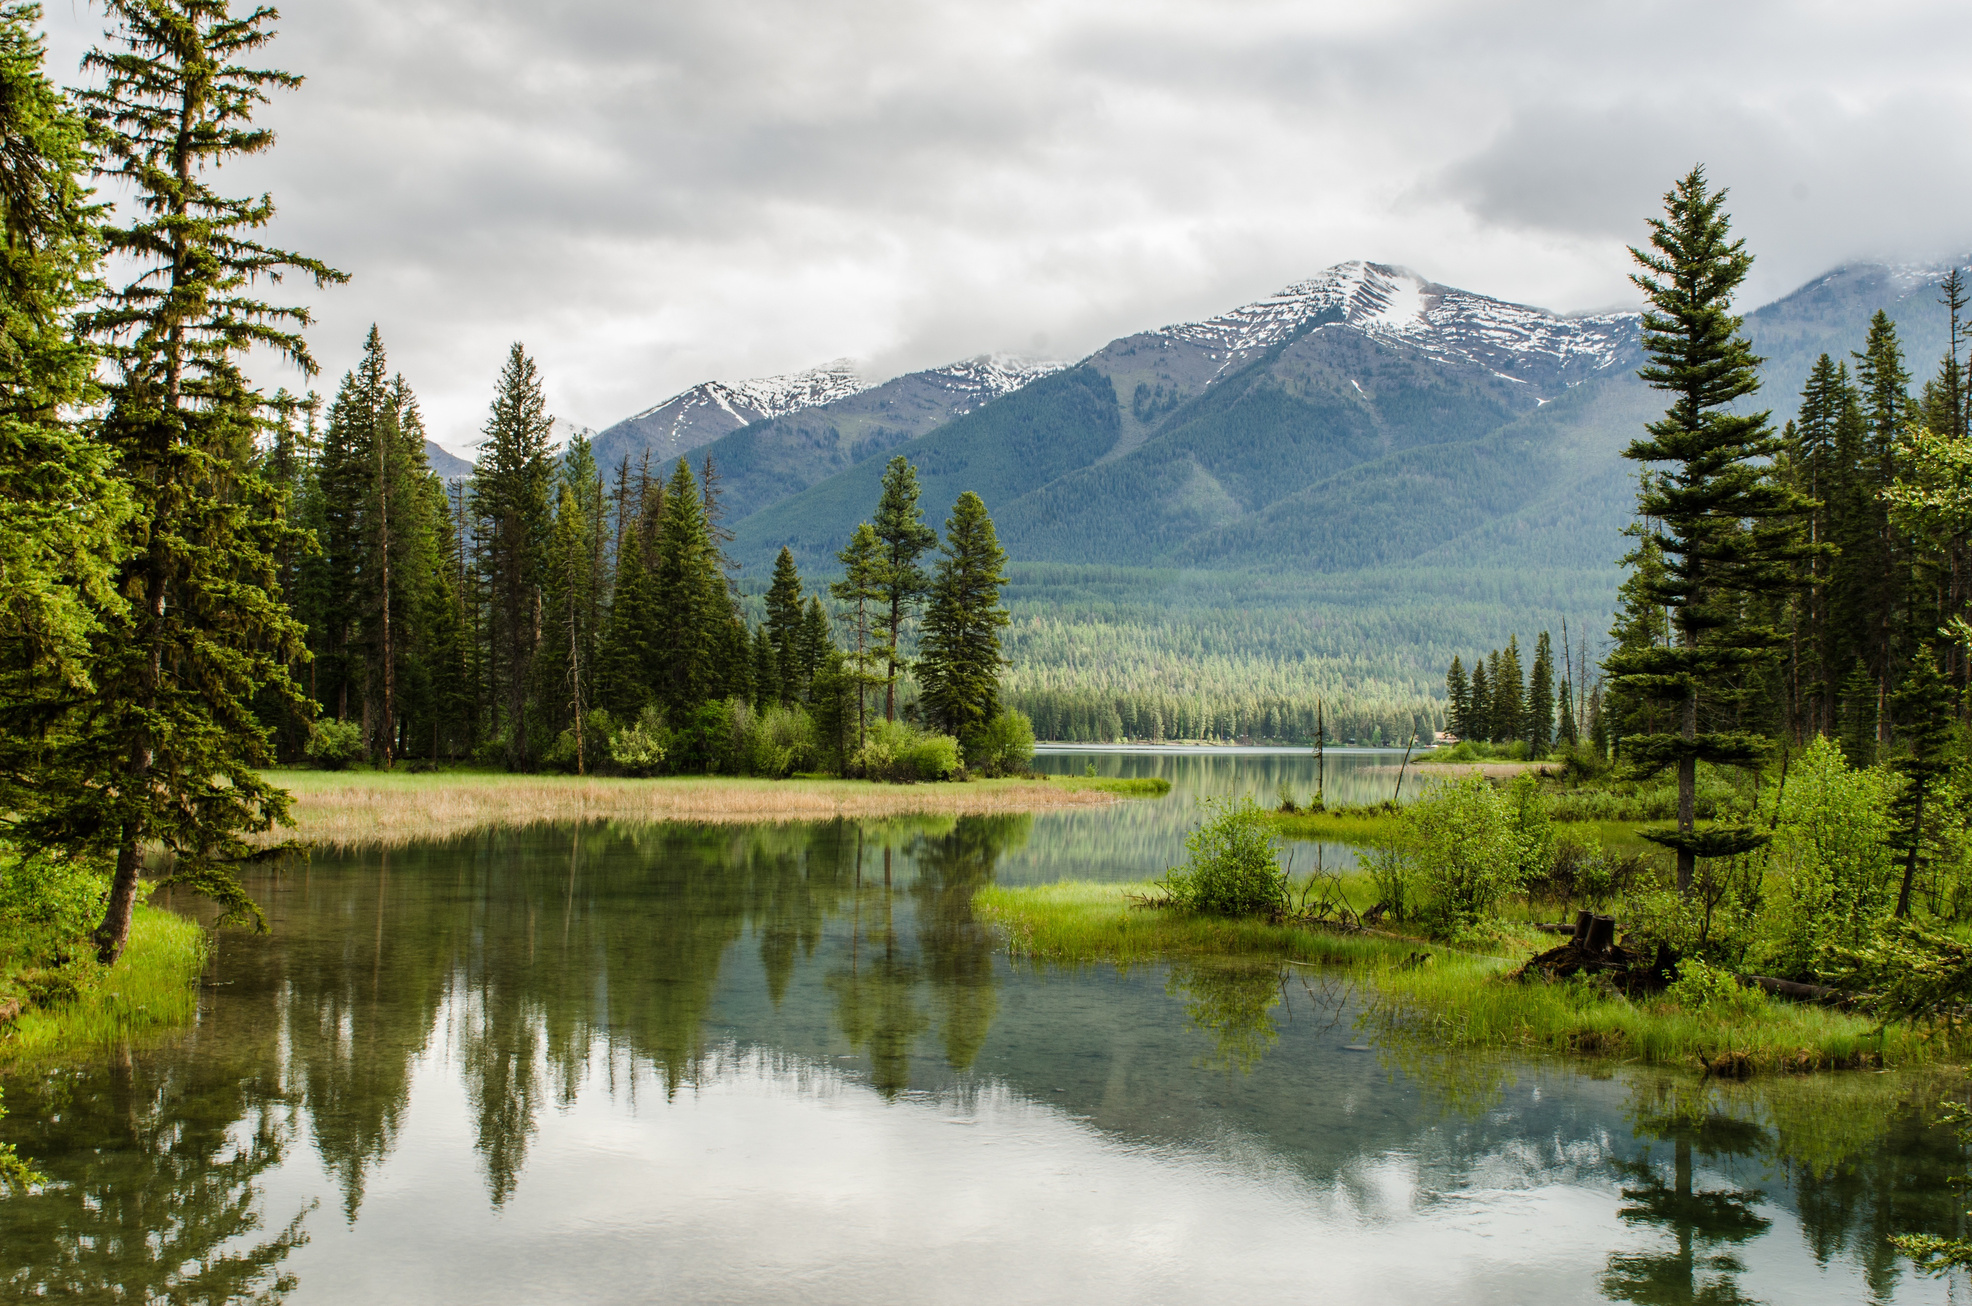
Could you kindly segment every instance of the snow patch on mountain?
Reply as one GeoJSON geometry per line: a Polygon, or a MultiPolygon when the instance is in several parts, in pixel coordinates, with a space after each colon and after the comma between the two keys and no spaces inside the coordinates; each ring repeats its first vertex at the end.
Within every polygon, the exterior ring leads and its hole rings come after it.
{"type": "Polygon", "coordinates": [[[943,380],[960,394],[953,407],[953,416],[962,415],[1068,366],[1066,362],[1051,360],[1036,360],[1008,354],[989,354],[931,369],[925,374],[943,380]]]}
{"type": "Polygon", "coordinates": [[[1300,332],[1313,320],[1327,315],[1374,338],[1401,341],[1429,353],[1494,368],[1517,357],[1567,368],[1591,370],[1615,363],[1638,333],[1639,315],[1630,311],[1568,318],[1539,308],[1514,304],[1431,282],[1406,268],[1353,260],[1330,268],[1313,278],[1290,285],[1265,298],[1204,321],[1163,327],[1157,334],[1198,345],[1223,358],[1221,371],[1300,332]]]}
{"type": "Polygon", "coordinates": [[[707,417],[716,414],[725,419],[720,425],[734,428],[839,400],[871,387],[875,383],[861,375],[852,359],[839,359],[823,366],[795,373],[753,379],[730,384],[714,381],[702,382],[626,420],[643,423],[656,419],[656,440],[672,444],[707,417]]]}

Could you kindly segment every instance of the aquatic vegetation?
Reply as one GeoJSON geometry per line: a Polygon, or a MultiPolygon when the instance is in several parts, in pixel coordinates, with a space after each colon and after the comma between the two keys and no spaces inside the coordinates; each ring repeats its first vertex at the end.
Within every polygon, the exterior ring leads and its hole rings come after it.
{"type": "Polygon", "coordinates": [[[1109,804],[1120,800],[1102,788],[1023,780],[994,780],[897,786],[868,781],[831,779],[778,781],[741,777],[608,778],[466,772],[417,773],[400,772],[280,772],[277,781],[293,793],[298,837],[325,846],[402,845],[419,840],[447,838],[483,827],[517,828],[546,823],[599,820],[734,823],[891,817],[914,813],[983,815],[1109,804]]]}
{"type": "Polygon", "coordinates": [[[38,979],[49,980],[40,989],[45,1002],[25,1008],[0,1037],[0,1062],[110,1047],[128,1038],[191,1023],[198,1010],[198,979],[208,956],[208,936],[201,924],[173,912],[145,904],[135,910],[128,946],[114,965],[104,966],[85,955],[50,975],[25,977],[29,987],[38,979]]]}
{"type": "Polygon", "coordinates": [[[1279,865],[1280,845],[1253,799],[1244,796],[1230,799],[1203,799],[1200,805],[1211,815],[1186,837],[1186,865],[1169,870],[1159,884],[1171,905],[1181,910],[1226,916],[1278,916],[1287,906],[1286,874],[1279,865]]]}

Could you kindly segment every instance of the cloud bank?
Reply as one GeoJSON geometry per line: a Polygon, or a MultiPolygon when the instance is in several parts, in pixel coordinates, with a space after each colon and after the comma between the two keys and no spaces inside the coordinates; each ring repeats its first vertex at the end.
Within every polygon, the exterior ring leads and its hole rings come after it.
{"type": "MultiPolygon", "coordinates": [[[[1972,249],[1972,29],[1955,3],[1704,3],[1190,0],[876,0],[818,5],[809,0],[574,0],[549,6],[512,0],[316,0],[288,9],[268,59],[309,79],[265,113],[280,146],[223,174],[230,188],[272,192],[281,211],[274,238],[353,273],[350,286],[304,295],[320,315],[312,338],[330,390],[374,320],[445,444],[474,440],[503,351],[518,339],[540,358],[557,415],[598,428],[708,377],[731,381],[851,356],[886,374],[994,350],[1074,358],[1127,331],[1216,312],[1348,257],[1402,263],[1445,283],[1568,311],[1632,301],[1625,251],[1673,177],[1698,160],[1733,191],[1732,208],[1758,259],[1748,307],[1850,257],[1934,258],[1972,249]]],[[[56,3],[48,14],[51,70],[62,80],[104,26],[100,11],[56,3]]]]}

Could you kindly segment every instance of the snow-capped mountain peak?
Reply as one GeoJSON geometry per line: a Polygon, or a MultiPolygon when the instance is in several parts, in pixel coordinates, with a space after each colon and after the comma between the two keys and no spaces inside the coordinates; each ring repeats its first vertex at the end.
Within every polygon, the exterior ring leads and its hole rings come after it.
{"type": "Polygon", "coordinates": [[[1539,308],[1509,303],[1434,283],[1403,267],[1360,261],[1339,264],[1266,297],[1205,321],[1167,326],[1158,333],[1223,353],[1226,367],[1295,335],[1311,324],[1348,326],[1376,338],[1402,341],[1427,352],[1496,368],[1519,361],[1540,361],[1571,371],[1594,370],[1616,361],[1637,332],[1638,314],[1626,312],[1567,318],[1539,308]]]}

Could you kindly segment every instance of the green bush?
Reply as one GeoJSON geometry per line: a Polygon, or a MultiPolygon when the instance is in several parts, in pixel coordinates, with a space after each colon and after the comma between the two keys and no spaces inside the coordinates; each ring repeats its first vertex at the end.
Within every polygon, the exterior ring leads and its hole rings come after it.
{"type": "Polygon", "coordinates": [[[1897,781],[1879,769],[1853,770],[1833,743],[1817,738],[1791,768],[1780,801],[1780,818],[1772,845],[1771,866],[1781,885],[1776,938],[1771,950],[1773,967],[1787,974],[1811,975],[1825,949],[1862,946],[1894,911],[1898,877],[1888,840],[1890,833],[1889,803],[1897,781]]]}
{"type": "Polygon", "coordinates": [[[320,720],[312,723],[304,752],[320,770],[339,771],[365,756],[363,734],[360,724],[353,721],[320,720]]]}
{"type": "Polygon", "coordinates": [[[1234,916],[1279,916],[1288,905],[1286,875],[1278,863],[1280,845],[1266,816],[1248,795],[1236,799],[1201,799],[1201,805],[1210,816],[1186,838],[1187,861],[1183,867],[1170,869],[1159,883],[1175,907],[1201,913],[1234,916]]]}
{"type": "Polygon", "coordinates": [[[947,779],[959,773],[961,765],[958,741],[951,736],[928,733],[908,723],[882,720],[871,724],[864,747],[852,759],[852,772],[872,779],[901,783],[947,779]]]}
{"type": "Polygon", "coordinates": [[[612,765],[626,776],[655,776],[663,771],[673,745],[671,731],[667,728],[662,710],[655,705],[646,705],[636,721],[613,732],[607,738],[607,752],[612,765]]]}
{"type": "Polygon", "coordinates": [[[101,919],[110,881],[108,874],[91,864],[36,854],[23,855],[0,844],[0,975],[24,967],[63,963],[71,950],[101,919]]]}
{"type": "MultiPolygon", "coordinates": [[[[610,763],[609,742],[616,729],[615,721],[605,709],[595,709],[582,715],[582,769],[593,775],[610,763]]],[[[571,727],[562,731],[540,759],[545,768],[566,773],[577,773],[577,754],[576,731],[571,727]]]]}
{"type": "Polygon", "coordinates": [[[789,708],[776,705],[745,717],[743,757],[748,774],[773,778],[784,778],[813,764],[817,754],[814,724],[806,708],[789,708]]]}
{"type": "Polygon", "coordinates": [[[1502,899],[1522,886],[1531,855],[1523,845],[1521,816],[1504,795],[1480,777],[1470,776],[1439,786],[1404,810],[1400,818],[1400,846],[1410,855],[1418,882],[1426,895],[1425,914],[1448,933],[1462,932],[1493,915],[1502,899]]]}
{"type": "Polygon", "coordinates": [[[1031,721],[1019,710],[1007,709],[998,714],[979,731],[977,737],[963,750],[970,768],[988,776],[1025,775],[1032,767],[1035,737],[1031,721]]]}
{"type": "Polygon", "coordinates": [[[1754,1015],[1768,1004],[1768,998],[1764,990],[1743,984],[1732,971],[1705,963],[1701,958],[1685,958],[1679,963],[1677,977],[1665,994],[1681,1006],[1692,1011],[1711,1011],[1735,1015],[1754,1015]]]}

